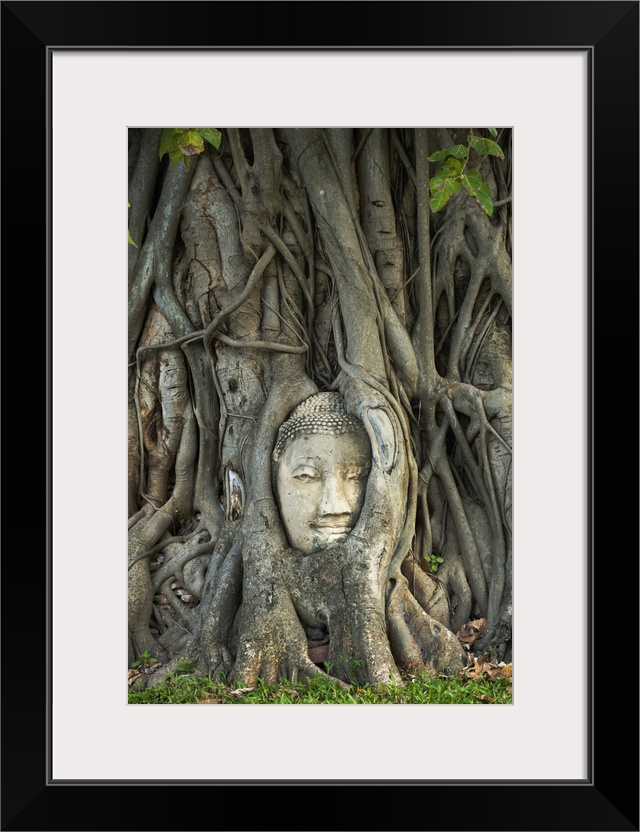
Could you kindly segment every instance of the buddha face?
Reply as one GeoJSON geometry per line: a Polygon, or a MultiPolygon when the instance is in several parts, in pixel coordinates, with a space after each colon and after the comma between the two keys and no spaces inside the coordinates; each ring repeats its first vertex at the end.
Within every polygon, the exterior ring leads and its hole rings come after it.
{"type": "Polygon", "coordinates": [[[277,475],[277,494],[283,523],[291,546],[306,554],[321,550],[334,543],[344,541],[356,523],[364,501],[367,479],[371,465],[371,453],[369,441],[365,433],[350,432],[337,435],[301,434],[291,441],[280,457],[277,475]]]}

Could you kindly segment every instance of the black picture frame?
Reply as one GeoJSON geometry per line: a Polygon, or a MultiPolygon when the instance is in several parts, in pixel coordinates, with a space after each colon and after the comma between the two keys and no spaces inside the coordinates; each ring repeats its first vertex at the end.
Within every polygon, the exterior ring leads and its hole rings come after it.
{"type": "MultiPolygon", "coordinates": [[[[256,2],[2,2],[3,287],[18,320],[5,367],[5,388],[12,391],[43,389],[47,429],[31,394],[16,408],[34,412],[42,445],[32,438],[26,443],[46,472],[22,460],[16,468],[11,457],[9,492],[17,498],[14,512],[5,512],[5,552],[2,562],[4,617],[2,663],[2,830],[242,829],[571,830],[638,830],[637,497],[628,482],[637,454],[635,425],[628,425],[637,398],[638,272],[638,2],[577,2],[308,2],[304,3],[256,2]],[[340,49],[435,48],[586,49],[590,57],[591,107],[589,150],[591,169],[589,296],[589,558],[590,630],[587,636],[589,656],[589,772],[585,782],[547,781],[524,782],[481,779],[440,782],[333,781],[319,781],[187,783],[177,781],[57,782],[49,780],[50,638],[51,407],[50,184],[45,138],[50,134],[49,63],[52,49],[174,48],[178,47],[340,49]],[[35,547],[31,531],[34,515],[48,518],[35,547]],[[25,299],[23,275],[35,286],[31,297],[25,299]],[[192,788],[209,790],[205,799],[192,788]],[[230,807],[218,817],[214,807],[230,807]]],[[[541,663],[541,683],[558,685],[559,695],[571,696],[577,683],[559,656],[556,663],[541,663]]],[[[559,212],[572,209],[569,182],[551,204],[559,212]]],[[[470,752],[482,771],[482,741],[470,752]]],[[[508,754],[510,738],[499,738],[508,754]]],[[[87,674],[86,695],[90,696],[91,676],[87,674]]]]}

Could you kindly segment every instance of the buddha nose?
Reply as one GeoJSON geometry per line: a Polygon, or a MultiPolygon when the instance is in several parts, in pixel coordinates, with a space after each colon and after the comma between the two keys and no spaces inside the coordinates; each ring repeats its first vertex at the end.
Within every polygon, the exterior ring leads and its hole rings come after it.
{"type": "Polygon", "coordinates": [[[323,479],[323,483],[321,507],[321,511],[323,515],[331,515],[350,514],[353,510],[346,497],[341,483],[339,477],[330,474],[323,479]]]}

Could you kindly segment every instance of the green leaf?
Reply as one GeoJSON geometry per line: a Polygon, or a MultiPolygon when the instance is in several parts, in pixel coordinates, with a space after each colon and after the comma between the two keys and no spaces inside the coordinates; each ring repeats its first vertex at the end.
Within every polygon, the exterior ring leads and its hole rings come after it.
{"type": "Polygon", "coordinates": [[[489,183],[483,183],[481,187],[476,191],[475,197],[485,211],[490,217],[493,213],[493,205],[489,183]]]}
{"type": "Polygon", "coordinates": [[[470,144],[477,153],[496,156],[501,159],[504,159],[504,153],[497,143],[489,139],[475,136],[470,136],[470,144]]]}
{"type": "Polygon", "coordinates": [[[449,156],[459,159],[468,158],[468,148],[463,145],[459,144],[435,152],[428,157],[428,161],[435,162],[446,158],[449,156]]]}
{"type": "Polygon", "coordinates": [[[170,163],[172,166],[177,164],[185,158],[185,157],[181,149],[177,145],[170,148],[168,152],[169,152],[170,163]]]}
{"type": "MultiPolygon", "coordinates": [[[[436,212],[442,209],[453,195],[461,189],[461,182],[459,178],[447,178],[445,181],[431,188],[433,196],[430,200],[431,211],[436,212]]],[[[430,180],[430,188],[431,186],[434,180],[430,180]]]]}
{"type": "Polygon", "coordinates": [[[222,137],[221,131],[214,128],[197,128],[197,130],[202,137],[211,144],[217,149],[219,148],[221,143],[222,137]]]}
{"type": "Polygon", "coordinates": [[[430,207],[432,212],[435,213],[441,210],[445,206],[449,199],[449,196],[439,196],[430,198],[430,207]]]}
{"type": "Polygon", "coordinates": [[[473,196],[475,196],[478,189],[482,186],[483,182],[481,175],[477,170],[472,170],[462,175],[461,180],[463,185],[469,192],[473,196]]]}
{"type": "Polygon", "coordinates": [[[204,141],[201,135],[194,131],[188,131],[179,137],[178,146],[185,156],[190,156],[197,155],[203,152],[204,148],[204,141]]]}
{"type": "Polygon", "coordinates": [[[498,132],[496,128],[488,128],[489,133],[495,138],[498,134],[498,132]]]}
{"type": "Polygon", "coordinates": [[[132,238],[128,229],[128,242],[129,244],[134,246],[134,247],[138,248],[137,244],[135,242],[132,238]]]}
{"type": "Polygon", "coordinates": [[[132,668],[136,668],[140,666],[141,666],[142,662],[140,661],[133,661],[131,665],[132,668]]]}
{"type": "Polygon", "coordinates": [[[444,563],[444,558],[440,557],[437,557],[436,560],[439,563],[444,563]]]}
{"type": "Polygon", "coordinates": [[[431,570],[434,572],[436,572],[438,570],[438,566],[436,564],[432,564],[431,566],[431,570]]]}
{"type": "Polygon", "coordinates": [[[461,177],[462,183],[474,200],[479,203],[486,213],[491,216],[493,212],[493,205],[490,187],[487,183],[483,182],[480,173],[474,170],[469,172],[461,177]]]}
{"type": "Polygon", "coordinates": [[[182,133],[182,128],[166,128],[162,130],[159,149],[159,156],[161,159],[165,152],[169,151],[172,144],[175,148],[177,135],[182,133]]]}
{"type": "Polygon", "coordinates": [[[450,157],[439,167],[429,184],[432,191],[437,190],[442,190],[438,187],[436,187],[448,179],[459,177],[462,171],[464,166],[462,162],[452,157],[450,157]]]}

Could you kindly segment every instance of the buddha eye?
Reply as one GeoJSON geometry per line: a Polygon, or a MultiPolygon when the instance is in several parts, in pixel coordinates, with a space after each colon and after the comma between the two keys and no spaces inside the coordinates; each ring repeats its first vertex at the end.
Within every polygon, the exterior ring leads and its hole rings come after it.
{"type": "Polygon", "coordinates": [[[366,479],[369,474],[369,468],[356,468],[358,469],[353,469],[347,472],[346,479],[351,480],[355,480],[366,479]]]}
{"type": "Polygon", "coordinates": [[[308,469],[301,469],[303,470],[298,470],[293,473],[293,477],[298,481],[304,483],[308,483],[316,481],[319,479],[318,473],[312,470],[308,469]]]}

